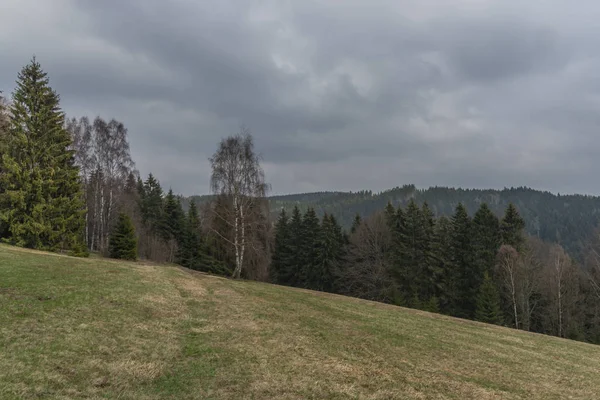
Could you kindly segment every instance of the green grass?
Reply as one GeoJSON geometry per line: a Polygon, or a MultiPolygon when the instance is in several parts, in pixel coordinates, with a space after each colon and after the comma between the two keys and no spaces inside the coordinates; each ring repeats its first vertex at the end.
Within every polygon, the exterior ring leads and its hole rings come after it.
{"type": "Polygon", "coordinates": [[[0,246],[0,399],[76,398],[119,399],[396,399],[593,399],[600,393],[600,347],[334,295],[318,293],[253,282],[235,281],[188,272],[175,267],[127,263],[98,259],[79,259],[0,246]]]}

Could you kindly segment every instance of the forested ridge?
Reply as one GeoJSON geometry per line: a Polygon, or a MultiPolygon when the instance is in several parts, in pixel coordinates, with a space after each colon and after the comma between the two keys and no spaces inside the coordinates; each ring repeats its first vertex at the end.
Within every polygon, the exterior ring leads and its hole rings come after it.
{"type": "Polygon", "coordinates": [[[18,75],[17,87],[8,102],[0,102],[0,239],[8,244],[86,256],[91,252],[108,257],[176,263],[187,268],[237,278],[243,278],[341,294],[600,344],[600,240],[596,230],[599,198],[575,195],[563,196],[529,189],[479,190],[443,188],[417,189],[412,184],[377,194],[367,191],[355,193],[329,192],[267,197],[270,190],[250,130],[243,126],[239,133],[221,139],[211,159],[210,195],[186,199],[163,186],[152,173],[140,174],[131,155],[126,124],[101,117],[67,117],[60,107],[60,99],[39,63],[34,58],[18,75]]]}

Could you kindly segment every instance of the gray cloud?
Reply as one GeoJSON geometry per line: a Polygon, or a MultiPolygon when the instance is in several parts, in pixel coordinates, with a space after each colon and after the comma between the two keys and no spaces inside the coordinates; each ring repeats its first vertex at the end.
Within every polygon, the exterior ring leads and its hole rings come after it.
{"type": "Polygon", "coordinates": [[[590,0],[579,2],[576,9],[558,1],[523,3],[516,0],[456,1],[377,0],[321,1],[179,1],[137,0],[126,1],[58,0],[50,3],[31,0],[5,0],[0,15],[0,89],[11,92],[17,72],[35,53],[61,96],[63,107],[69,116],[98,115],[121,120],[128,127],[133,154],[142,173],[154,172],[164,185],[187,194],[207,192],[210,172],[207,160],[222,136],[236,132],[242,123],[251,127],[275,193],[317,190],[379,190],[407,183],[477,187],[531,186],[561,192],[600,193],[594,182],[600,143],[597,139],[600,58],[595,49],[595,38],[600,32],[593,17],[600,7],[590,0]]]}

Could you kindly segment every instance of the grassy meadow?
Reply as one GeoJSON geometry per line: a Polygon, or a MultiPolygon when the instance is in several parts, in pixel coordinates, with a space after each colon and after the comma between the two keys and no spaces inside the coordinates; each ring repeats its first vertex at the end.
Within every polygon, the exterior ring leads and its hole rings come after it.
{"type": "Polygon", "coordinates": [[[187,271],[174,266],[151,265],[94,258],[82,259],[0,246],[0,399],[394,399],[591,399],[600,397],[600,346],[571,341],[355,299],[254,282],[236,281],[187,271]]]}

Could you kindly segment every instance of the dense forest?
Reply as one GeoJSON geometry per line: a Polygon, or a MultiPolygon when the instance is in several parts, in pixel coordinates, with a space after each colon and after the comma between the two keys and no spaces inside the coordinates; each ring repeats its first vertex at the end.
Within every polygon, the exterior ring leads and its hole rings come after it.
{"type": "Polygon", "coordinates": [[[34,58],[18,75],[17,87],[8,101],[0,101],[0,237],[4,242],[19,246],[86,256],[91,252],[115,258],[175,263],[192,269],[231,277],[268,281],[274,283],[336,293],[600,344],[600,238],[596,230],[598,198],[583,196],[561,196],[522,188],[498,191],[439,188],[420,190],[410,185],[377,194],[367,191],[355,193],[332,192],[266,197],[270,189],[254,149],[253,137],[247,128],[220,141],[211,159],[211,195],[186,199],[164,188],[151,172],[142,178],[131,156],[127,130],[123,122],[96,117],[67,118],[60,108],[60,99],[40,65],[34,58]]]}
{"type": "MultiPolygon", "coordinates": [[[[559,243],[574,257],[579,261],[583,261],[590,236],[600,221],[600,197],[595,196],[554,194],[546,191],[540,191],[525,187],[507,188],[500,190],[464,189],[443,187],[417,188],[413,185],[406,185],[378,193],[370,191],[346,192],[320,192],[274,196],[268,197],[272,218],[276,218],[281,209],[285,209],[290,214],[295,206],[305,213],[308,208],[313,208],[319,217],[326,214],[334,216],[344,229],[350,229],[354,218],[357,214],[363,217],[369,216],[384,208],[389,201],[396,207],[401,206],[405,207],[412,199],[420,206],[427,202],[434,215],[450,217],[459,203],[464,205],[470,214],[474,214],[482,203],[486,203],[496,216],[501,216],[508,204],[514,204],[524,219],[526,232],[544,241],[559,243]]],[[[182,200],[185,209],[191,198],[199,205],[210,201],[211,196],[194,196],[182,200]]]]}

